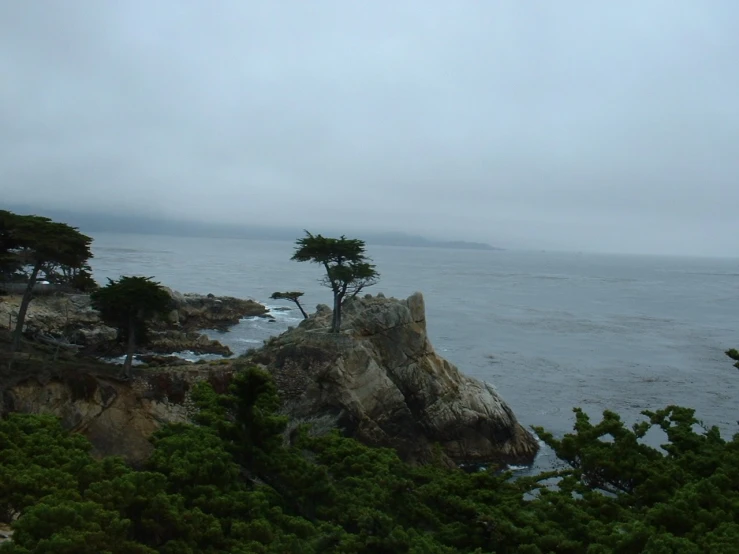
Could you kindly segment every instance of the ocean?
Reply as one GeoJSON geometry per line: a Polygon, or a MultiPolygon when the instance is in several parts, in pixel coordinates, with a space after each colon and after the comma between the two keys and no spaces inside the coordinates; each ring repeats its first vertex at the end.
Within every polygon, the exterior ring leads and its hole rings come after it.
{"type": "MultiPolygon", "coordinates": [[[[524,425],[542,426],[559,436],[572,429],[574,406],[596,417],[606,409],[619,412],[628,423],[638,421],[641,410],[654,410],[673,404],[694,408],[705,425],[716,425],[728,436],[739,431],[739,372],[723,351],[739,345],[739,260],[536,252],[459,250],[366,245],[381,275],[380,283],[366,291],[402,298],[421,290],[426,300],[428,334],[437,352],[467,374],[493,384],[524,425]]],[[[320,303],[330,304],[330,291],[320,286],[320,266],[290,261],[294,245],[289,242],[93,233],[93,273],[100,284],[123,275],[151,275],[163,284],[179,291],[252,298],[273,308],[293,306],[268,299],[274,291],[302,290],[308,312],[320,303]]],[[[239,353],[301,321],[295,309],[272,312],[277,321],[246,319],[227,333],[209,333],[239,353]]],[[[545,450],[537,464],[547,468],[551,454],[545,450]]]]}

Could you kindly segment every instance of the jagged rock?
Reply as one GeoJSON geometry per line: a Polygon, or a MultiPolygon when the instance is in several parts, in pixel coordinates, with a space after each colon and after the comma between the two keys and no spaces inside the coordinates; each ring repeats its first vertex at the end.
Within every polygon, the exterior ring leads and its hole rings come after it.
{"type": "Polygon", "coordinates": [[[344,308],[341,334],[330,334],[331,310],[320,309],[296,328],[267,343],[264,348],[250,355],[252,360],[265,366],[272,372],[283,396],[287,413],[295,418],[318,417],[333,414],[348,434],[370,444],[395,447],[405,459],[423,461],[432,458],[433,444],[439,444],[448,459],[456,463],[529,463],[539,449],[535,438],[518,423],[512,411],[492,386],[464,375],[453,365],[436,354],[427,337],[424,300],[419,292],[403,301],[382,297],[356,298],[344,308]]]}
{"type": "Polygon", "coordinates": [[[101,324],[87,328],[80,328],[70,333],[70,341],[81,346],[94,347],[97,345],[111,343],[117,339],[118,333],[116,329],[101,324]]]}
{"type": "Polygon", "coordinates": [[[173,310],[168,319],[187,330],[213,329],[224,330],[237,323],[243,318],[250,317],[265,316],[269,311],[265,306],[252,300],[246,300],[226,296],[218,297],[211,294],[205,295],[187,293],[183,294],[167,288],[172,298],[173,304],[173,310]]]}

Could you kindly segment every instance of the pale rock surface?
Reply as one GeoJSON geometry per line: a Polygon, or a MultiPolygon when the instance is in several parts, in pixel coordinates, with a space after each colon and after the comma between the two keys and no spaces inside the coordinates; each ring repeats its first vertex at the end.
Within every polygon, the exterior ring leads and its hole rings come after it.
{"type": "Polygon", "coordinates": [[[532,434],[521,426],[510,408],[492,386],[462,374],[456,367],[435,352],[427,337],[424,298],[419,292],[404,300],[375,297],[355,298],[345,305],[341,334],[330,334],[331,311],[322,307],[298,327],[271,341],[261,350],[251,355],[252,360],[265,366],[272,372],[285,401],[285,410],[296,419],[333,415],[348,434],[370,444],[396,447],[404,458],[423,462],[433,457],[434,445],[439,444],[446,459],[455,463],[529,463],[537,453],[538,445],[532,434]]]}
{"type": "Polygon", "coordinates": [[[264,305],[253,300],[224,296],[205,295],[190,293],[183,294],[177,291],[166,288],[172,298],[173,309],[169,316],[170,321],[187,330],[214,329],[224,330],[237,323],[243,318],[267,316],[269,311],[264,305]]]}

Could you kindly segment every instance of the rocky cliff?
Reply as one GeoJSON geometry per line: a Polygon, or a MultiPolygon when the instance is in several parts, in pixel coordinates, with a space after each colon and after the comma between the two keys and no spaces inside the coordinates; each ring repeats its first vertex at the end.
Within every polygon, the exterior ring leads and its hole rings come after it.
{"type": "Polygon", "coordinates": [[[2,388],[2,400],[0,414],[11,411],[50,414],[59,417],[66,428],[82,433],[90,439],[95,453],[101,455],[120,455],[135,464],[145,459],[153,449],[148,439],[152,433],[166,423],[187,422],[193,414],[194,406],[190,399],[191,388],[196,382],[207,381],[220,393],[227,390],[234,369],[228,364],[205,366],[179,366],[175,368],[138,370],[131,381],[122,382],[114,376],[114,371],[78,371],[70,370],[46,374],[42,372],[31,376],[5,378],[2,388]]]}
{"type": "MultiPolygon", "coordinates": [[[[294,422],[321,420],[342,428],[347,434],[369,444],[394,447],[406,460],[423,462],[434,458],[437,443],[443,460],[449,463],[528,463],[538,451],[534,437],[518,423],[513,413],[492,386],[464,375],[453,365],[436,354],[427,337],[423,296],[416,294],[405,300],[368,297],[346,304],[341,334],[327,333],[332,314],[327,307],[319,307],[317,313],[242,360],[260,364],[272,372],[284,402],[284,409],[294,422]]],[[[226,361],[164,368],[137,368],[130,383],[115,379],[115,367],[97,363],[81,367],[70,353],[67,360],[50,362],[50,355],[38,355],[33,359],[18,362],[15,376],[4,376],[0,382],[0,412],[11,411],[50,413],[59,416],[67,427],[87,434],[98,453],[122,455],[134,463],[146,458],[151,448],[147,438],[164,423],[187,421],[192,414],[190,391],[194,383],[207,379],[218,391],[226,391],[235,367],[226,361]]]]}
{"type": "Polygon", "coordinates": [[[436,354],[427,337],[424,300],[419,292],[405,300],[387,299],[381,296],[353,300],[346,305],[341,334],[328,334],[332,312],[324,306],[298,327],[273,340],[262,349],[250,355],[251,360],[268,368],[273,374],[284,399],[286,411],[295,418],[311,418],[329,415],[350,435],[370,444],[395,447],[405,459],[423,461],[432,458],[435,444],[440,445],[443,455],[455,463],[499,462],[504,463],[529,463],[539,448],[533,436],[518,423],[512,411],[492,386],[464,375],[453,365],[436,354]]]}

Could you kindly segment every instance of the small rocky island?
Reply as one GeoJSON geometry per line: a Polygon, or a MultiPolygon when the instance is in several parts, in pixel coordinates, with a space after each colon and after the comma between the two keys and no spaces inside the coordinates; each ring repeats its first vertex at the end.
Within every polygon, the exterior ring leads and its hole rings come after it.
{"type": "MultiPolygon", "coordinates": [[[[368,444],[395,448],[405,460],[424,463],[434,458],[437,444],[446,464],[485,463],[531,463],[538,449],[537,441],[517,421],[513,413],[492,386],[464,375],[453,365],[436,354],[427,337],[424,300],[419,292],[404,300],[368,296],[345,303],[341,333],[328,333],[332,312],[324,305],[297,327],[269,340],[263,347],[238,358],[162,368],[153,354],[186,351],[231,354],[226,347],[198,332],[202,329],[227,329],[244,317],[269,317],[265,306],[250,300],[170,292],[175,306],[166,321],[156,322],[144,359],[153,363],[137,367],[130,382],[121,382],[107,364],[64,364],[64,370],[47,363],[43,371],[17,371],[2,381],[2,410],[59,415],[65,426],[88,436],[99,455],[119,454],[134,462],[144,460],[152,448],[147,438],[164,423],[188,421],[194,410],[189,394],[194,383],[207,380],[219,392],[225,392],[234,372],[251,363],[264,367],[273,375],[283,401],[283,409],[296,426],[302,422],[315,423],[326,429],[335,428],[368,444]]],[[[101,324],[86,295],[58,295],[34,299],[29,315],[26,335],[51,342],[64,340],[76,347],[76,356],[110,354],[116,331],[101,324]]],[[[2,297],[0,316],[6,318],[16,302],[13,297],[2,297]]]]}

